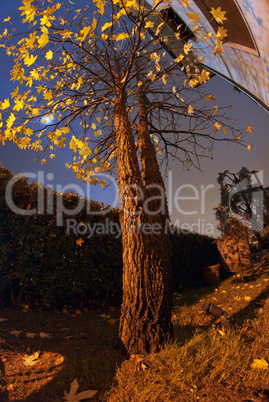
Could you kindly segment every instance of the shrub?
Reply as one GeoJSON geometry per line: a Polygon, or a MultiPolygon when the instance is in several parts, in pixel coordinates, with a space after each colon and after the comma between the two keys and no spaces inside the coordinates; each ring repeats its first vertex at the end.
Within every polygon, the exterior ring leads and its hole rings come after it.
{"type": "MultiPolygon", "coordinates": [[[[9,169],[0,168],[0,250],[1,254],[0,269],[1,278],[0,293],[5,300],[10,300],[13,304],[20,303],[22,297],[25,302],[59,306],[66,304],[85,302],[92,304],[109,303],[120,303],[122,294],[122,251],[121,238],[116,238],[113,234],[93,235],[89,239],[86,235],[67,234],[64,226],[57,226],[56,205],[56,192],[48,194],[51,189],[44,189],[44,213],[25,216],[19,215],[10,210],[5,199],[5,192],[6,184],[13,176],[9,169]],[[45,208],[48,196],[53,197],[54,211],[49,211],[45,208]],[[81,243],[76,242],[80,239],[81,243]]],[[[199,282],[199,271],[201,267],[215,263],[216,258],[212,243],[213,239],[193,233],[185,234],[177,232],[172,235],[173,251],[174,288],[191,286],[199,282]]],[[[107,207],[100,203],[85,199],[84,208],[76,215],[71,217],[79,223],[94,225],[109,220],[118,225],[119,221],[118,210],[106,211],[107,207]],[[87,214],[86,203],[90,203],[90,209],[100,215],[87,214]]],[[[14,185],[12,197],[16,206],[25,209],[37,208],[38,189],[41,184],[32,183],[28,184],[26,178],[22,177],[14,185]]],[[[63,202],[66,208],[73,209],[77,205],[79,196],[71,193],[63,194],[63,202]]],[[[68,217],[64,215],[63,220],[68,217]]]]}

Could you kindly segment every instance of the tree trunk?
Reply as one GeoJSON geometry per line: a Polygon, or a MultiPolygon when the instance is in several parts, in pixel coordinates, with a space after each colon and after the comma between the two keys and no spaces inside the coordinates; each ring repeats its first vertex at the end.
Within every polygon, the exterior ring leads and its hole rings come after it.
{"type": "MultiPolygon", "coordinates": [[[[165,218],[167,213],[151,215],[146,213],[144,206],[152,203],[145,203],[145,185],[147,181],[154,183],[155,178],[160,174],[155,175],[156,166],[151,166],[152,174],[146,177],[152,177],[143,181],[137,157],[134,138],[129,121],[124,96],[119,93],[114,106],[114,120],[117,140],[118,174],[118,182],[120,198],[120,220],[122,231],[123,255],[123,298],[120,323],[120,338],[128,354],[140,354],[158,350],[163,343],[169,339],[171,332],[171,312],[172,298],[171,275],[171,261],[169,235],[165,235],[166,226],[165,218]],[[158,234],[154,233],[152,223],[160,223],[154,228],[158,234]]],[[[154,199],[151,208],[157,203],[154,199]]],[[[145,152],[148,145],[145,144],[145,152]]]]}

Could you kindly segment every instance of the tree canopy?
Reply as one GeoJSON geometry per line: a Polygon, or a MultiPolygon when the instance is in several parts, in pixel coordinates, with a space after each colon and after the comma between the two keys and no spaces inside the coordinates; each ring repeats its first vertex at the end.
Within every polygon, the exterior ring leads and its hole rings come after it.
{"type": "MultiPolygon", "coordinates": [[[[15,27],[9,17],[4,20],[9,25],[1,36],[1,46],[5,48],[7,55],[13,58],[14,64],[10,76],[15,85],[14,91],[1,104],[1,125],[4,129],[0,134],[0,141],[13,141],[22,149],[30,148],[41,154],[41,163],[45,163],[48,158],[55,158],[57,150],[67,147],[74,152],[74,160],[65,166],[73,169],[78,176],[93,183],[97,182],[96,172],[115,172],[116,150],[114,117],[114,105],[118,86],[125,92],[129,118],[135,136],[138,128],[138,90],[143,89],[146,100],[149,129],[157,151],[165,158],[170,155],[181,161],[186,168],[193,164],[198,167],[200,156],[210,156],[214,141],[229,141],[242,142],[244,132],[234,128],[225,108],[219,108],[213,103],[214,97],[195,89],[210,78],[210,73],[202,67],[203,56],[194,50],[193,42],[184,39],[185,34],[181,27],[167,33],[166,25],[162,17],[169,6],[169,1],[155,1],[152,7],[142,0],[96,0],[93,7],[86,2],[79,2],[81,8],[76,8],[71,1],[53,4],[51,0],[23,0],[21,8],[22,24],[15,27]],[[164,49],[180,39],[181,48],[173,60],[164,49]]],[[[222,25],[226,11],[212,9],[212,17],[220,24],[215,40],[215,55],[223,53],[222,42],[228,34],[222,25]]],[[[212,32],[206,33],[199,24],[199,15],[188,13],[189,22],[198,40],[205,42],[213,36],[212,32]]],[[[245,131],[252,131],[249,125],[245,131]]]]}

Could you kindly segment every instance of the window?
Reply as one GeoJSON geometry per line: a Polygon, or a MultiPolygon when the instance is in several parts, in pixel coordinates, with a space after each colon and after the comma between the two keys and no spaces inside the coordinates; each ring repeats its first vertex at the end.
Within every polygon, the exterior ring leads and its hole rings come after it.
{"type": "Polygon", "coordinates": [[[194,0],[197,5],[205,16],[210,22],[213,29],[217,32],[218,28],[218,24],[210,13],[213,6],[216,10],[219,7],[226,12],[225,16],[228,20],[223,23],[224,28],[228,30],[228,36],[226,39],[226,44],[231,46],[234,44],[250,49],[253,51],[257,50],[253,39],[248,26],[239,9],[235,1],[231,0],[194,0]]]}
{"type": "Polygon", "coordinates": [[[196,38],[194,34],[188,27],[184,22],[174,11],[171,7],[169,7],[161,11],[161,16],[162,18],[166,23],[174,32],[179,34],[180,39],[183,43],[187,43],[190,39],[194,40],[196,38]]]}

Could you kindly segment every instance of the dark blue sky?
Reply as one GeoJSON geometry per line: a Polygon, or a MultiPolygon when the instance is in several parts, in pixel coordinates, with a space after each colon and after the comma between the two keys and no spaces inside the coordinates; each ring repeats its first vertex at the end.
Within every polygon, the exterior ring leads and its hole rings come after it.
{"type": "MultiPolygon", "coordinates": [[[[206,159],[201,161],[202,172],[194,169],[188,172],[183,172],[181,166],[172,164],[170,178],[167,189],[172,222],[176,222],[180,225],[184,224],[195,225],[192,228],[201,232],[206,232],[206,225],[215,224],[213,209],[219,202],[219,191],[216,181],[218,174],[226,169],[237,172],[243,165],[252,170],[263,171],[264,186],[269,186],[269,165],[268,161],[269,139],[268,131],[269,123],[269,113],[255,103],[243,93],[235,92],[231,84],[221,78],[215,76],[206,84],[206,91],[216,97],[216,105],[236,105],[233,114],[238,121],[238,126],[245,128],[249,123],[253,128],[253,132],[248,134],[247,143],[253,145],[252,151],[224,143],[215,145],[214,160],[206,159]],[[198,200],[180,201],[174,202],[174,197],[179,188],[184,185],[194,186],[200,195],[198,200]],[[201,186],[210,186],[203,198],[201,186]],[[185,213],[181,213],[175,204],[180,204],[180,209],[185,213]]],[[[33,161],[36,156],[36,152],[20,150],[13,143],[9,143],[4,146],[0,145],[0,159],[4,167],[8,168],[14,173],[28,172],[36,174],[40,171],[44,171],[45,185],[52,184],[56,190],[56,184],[64,186],[74,182],[86,193],[85,187],[82,182],[77,180],[75,174],[65,168],[65,162],[70,162],[71,153],[67,150],[58,153],[56,159],[48,161],[46,165],[41,165],[33,161]],[[46,175],[53,172],[54,180],[46,180],[46,175]]],[[[4,49],[0,48],[0,70],[1,100],[5,99],[15,87],[10,80],[9,72],[11,65],[11,60],[5,54],[4,49]]],[[[8,26],[2,22],[5,17],[10,16],[14,19],[19,15],[16,10],[20,5],[19,0],[0,0],[1,10],[0,32],[8,26]]],[[[113,186],[107,189],[91,186],[90,190],[91,198],[108,204],[113,202],[114,196],[113,186]]],[[[181,190],[179,195],[194,196],[194,191],[189,187],[181,190]]],[[[215,231],[215,235],[219,234],[215,231]]]]}

